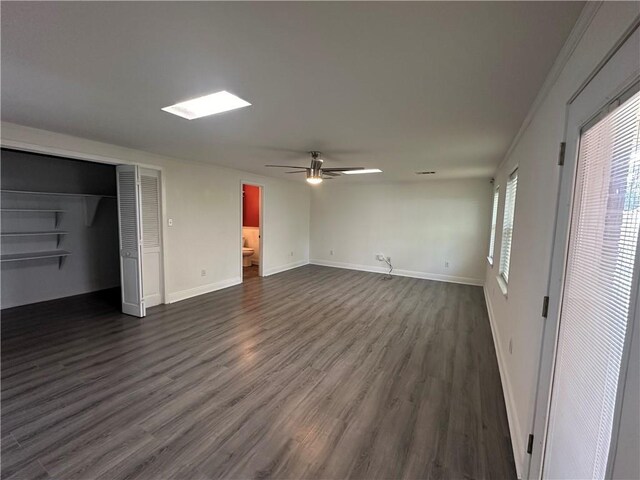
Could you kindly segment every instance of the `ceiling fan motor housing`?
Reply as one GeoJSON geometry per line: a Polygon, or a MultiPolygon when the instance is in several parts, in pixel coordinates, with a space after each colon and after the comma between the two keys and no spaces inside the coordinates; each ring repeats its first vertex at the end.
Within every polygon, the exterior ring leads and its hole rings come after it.
{"type": "Polygon", "coordinates": [[[321,177],[321,172],[323,161],[320,157],[320,152],[316,151],[311,151],[310,153],[312,157],[311,166],[308,172],[308,176],[313,178],[317,177],[321,177]]]}

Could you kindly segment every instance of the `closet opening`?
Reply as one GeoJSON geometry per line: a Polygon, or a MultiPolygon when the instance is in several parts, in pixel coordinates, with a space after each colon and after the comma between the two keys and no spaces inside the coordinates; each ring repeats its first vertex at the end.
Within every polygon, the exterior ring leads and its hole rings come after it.
{"type": "MultiPolygon", "coordinates": [[[[1,277],[3,317],[7,309],[87,294],[102,305],[113,305],[114,309],[119,309],[118,295],[121,285],[119,259],[116,166],[6,149],[2,149],[0,193],[1,197],[1,277]]],[[[47,303],[53,315],[57,304],[47,303]]]]}
{"type": "Polygon", "coordinates": [[[0,185],[1,215],[0,219],[2,308],[3,322],[14,317],[22,318],[27,310],[34,319],[42,314],[54,319],[58,310],[63,317],[64,310],[90,306],[95,307],[96,315],[108,308],[139,317],[145,316],[146,309],[164,302],[164,266],[161,205],[161,171],[130,165],[109,164],[2,148],[0,185]]]}

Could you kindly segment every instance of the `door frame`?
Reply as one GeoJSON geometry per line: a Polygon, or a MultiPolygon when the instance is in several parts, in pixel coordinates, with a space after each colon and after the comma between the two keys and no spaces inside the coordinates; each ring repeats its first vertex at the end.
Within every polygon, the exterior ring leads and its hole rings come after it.
{"type": "MultiPolygon", "coordinates": [[[[583,92],[587,91],[591,83],[620,49],[638,31],[638,22],[636,18],[632,26],[570,99],[566,107],[565,133],[563,139],[566,145],[565,161],[560,170],[550,270],[547,290],[549,299],[548,316],[544,325],[532,424],[532,430],[534,438],[533,450],[528,458],[527,478],[542,478],[554,374],[559,332],[559,323],[564,292],[564,276],[566,267],[576,176],[579,144],[583,129],[601,115],[610,105],[635,87],[640,80],[640,72],[635,72],[611,88],[603,95],[599,90],[588,105],[594,104],[588,113],[572,112],[571,108],[583,92]]],[[[630,344],[634,328],[640,328],[636,325],[638,313],[637,283],[635,283],[630,301],[629,320],[622,357],[607,469],[607,474],[611,475],[612,461],[615,457],[625,379],[628,368],[630,344]]],[[[640,262],[640,251],[636,256],[635,270],[636,278],[640,262]]]]}
{"type": "Polygon", "coordinates": [[[67,149],[19,141],[0,139],[0,147],[31,153],[41,154],[56,157],[113,165],[136,165],[142,168],[156,170],[160,171],[160,178],[161,200],[160,204],[162,225],[160,230],[162,246],[162,276],[161,281],[162,289],[163,303],[168,303],[168,285],[166,272],[168,271],[168,261],[167,230],[166,198],[165,171],[164,167],[152,164],[138,162],[102,155],[93,154],[67,149]]]}
{"type": "Polygon", "coordinates": [[[265,184],[260,182],[249,180],[245,180],[241,179],[239,191],[240,199],[239,211],[240,209],[239,220],[240,225],[239,232],[239,238],[240,250],[239,254],[240,258],[239,265],[239,275],[241,279],[243,279],[242,250],[243,211],[243,186],[246,185],[259,187],[260,191],[259,220],[259,275],[260,277],[264,276],[264,210],[265,184]]]}

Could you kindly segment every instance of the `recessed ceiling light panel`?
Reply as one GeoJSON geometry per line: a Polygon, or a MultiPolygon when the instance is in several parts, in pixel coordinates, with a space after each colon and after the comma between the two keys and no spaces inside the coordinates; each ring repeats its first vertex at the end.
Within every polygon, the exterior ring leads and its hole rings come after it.
{"type": "Polygon", "coordinates": [[[382,170],[378,169],[361,169],[357,170],[352,170],[340,172],[348,175],[363,174],[378,173],[382,173],[382,170]]]}
{"type": "Polygon", "coordinates": [[[219,92],[182,102],[163,108],[162,110],[179,116],[186,119],[190,120],[235,109],[246,107],[252,104],[226,91],[219,92]]]}

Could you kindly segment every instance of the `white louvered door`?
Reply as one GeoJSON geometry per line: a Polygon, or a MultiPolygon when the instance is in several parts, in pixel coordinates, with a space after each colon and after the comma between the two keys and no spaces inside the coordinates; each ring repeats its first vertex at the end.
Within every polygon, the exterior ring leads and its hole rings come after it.
{"type": "Polygon", "coordinates": [[[120,165],[116,167],[117,177],[117,190],[120,244],[120,257],[122,308],[123,313],[139,317],[144,317],[146,313],[143,295],[142,268],[142,240],[141,217],[141,193],[139,173],[139,168],[134,165],[120,165]]]}
{"type": "Polygon", "coordinates": [[[140,175],[142,218],[143,283],[143,295],[145,307],[148,308],[163,303],[162,288],[162,249],[160,197],[160,171],[156,170],[141,168],[140,175]]]}

